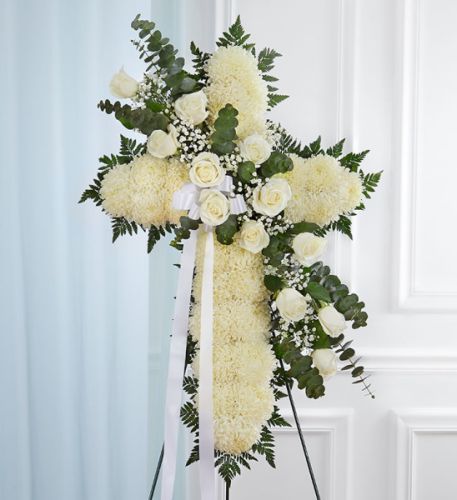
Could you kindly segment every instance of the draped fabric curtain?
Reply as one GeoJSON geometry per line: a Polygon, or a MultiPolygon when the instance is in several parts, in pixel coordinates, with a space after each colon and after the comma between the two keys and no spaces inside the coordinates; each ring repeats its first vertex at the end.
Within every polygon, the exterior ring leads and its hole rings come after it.
{"type": "Polygon", "coordinates": [[[112,246],[109,219],[91,204],[77,205],[80,194],[96,173],[98,156],[117,151],[121,126],[95,108],[97,101],[108,96],[108,81],[123,63],[128,72],[140,78],[143,68],[130,41],[130,21],[139,12],[158,21],[162,30],[174,38],[181,19],[179,1],[65,0],[0,0],[1,85],[0,258],[0,498],[7,500],[125,500],[147,498],[153,464],[161,447],[163,391],[175,278],[171,270],[178,257],[162,243],[151,259],[146,253],[145,236],[123,239],[112,246]]]}

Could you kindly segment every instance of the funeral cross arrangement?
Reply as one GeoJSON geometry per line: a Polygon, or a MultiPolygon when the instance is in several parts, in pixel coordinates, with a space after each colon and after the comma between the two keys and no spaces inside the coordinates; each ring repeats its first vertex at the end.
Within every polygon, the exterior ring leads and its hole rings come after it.
{"type": "Polygon", "coordinates": [[[381,173],[366,173],[359,168],[368,151],[343,154],[344,140],[324,150],[320,138],[305,146],[266,116],[268,111],[288,97],[277,92],[276,78],[270,74],[279,53],[267,47],[258,51],[238,19],[218,41],[215,53],[204,53],[192,42],[193,69],[185,69],[183,59],[152,22],[137,16],[131,24],[139,38],[133,42],[147,67],[140,82],[121,69],[111,80],[110,90],[120,101],[103,100],[97,106],[135,134],[134,138],[120,135],[120,153],[102,157],[96,178],[82,196],[81,202],[91,199],[111,218],[114,242],[120,235],[148,232],[148,252],[161,237],[173,234],[171,245],[182,253],[167,386],[164,475],[161,498],[171,498],[176,449],[177,419],[181,419],[196,437],[187,464],[200,460],[211,464],[227,483],[261,455],[274,467],[274,443],[271,427],[290,425],[282,417],[276,402],[285,395],[285,387],[296,384],[310,399],[324,397],[326,380],[337,371],[337,358],[368,395],[372,392],[354,350],[344,333],[349,324],[356,329],[367,325],[366,305],[320,261],[329,231],[339,231],[351,238],[351,218],[365,208],[364,199],[369,198],[380,180],[381,173]],[[188,397],[182,405],[182,387],[188,397]]]}

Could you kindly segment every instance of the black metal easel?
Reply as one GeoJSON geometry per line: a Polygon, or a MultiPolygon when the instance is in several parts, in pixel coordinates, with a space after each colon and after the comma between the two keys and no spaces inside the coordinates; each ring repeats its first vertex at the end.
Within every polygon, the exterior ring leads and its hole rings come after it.
{"type": "MultiPolygon", "coordinates": [[[[292,391],[289,383],[286,380],[286,388],[293,414],[294,419],[305,458],[308,470],[312,483],[316,499],[317,500],[321,500],[320,494],[314,474],[311,462],[300,424],[294,400],[292,395],[292,391]]],[[[159,475],[163,460],[164,446],[162,445],[161,453],[160,453],[154,476],[153,481],[148,500],[152,500],[157,484],[159,475]]],[[[225,489],[225,500],[229,500],[230,484],[226,482],[225,489]]],[[[280,366],[284,372],[284,365],[282,360],[280,360],[280,366]]]]}

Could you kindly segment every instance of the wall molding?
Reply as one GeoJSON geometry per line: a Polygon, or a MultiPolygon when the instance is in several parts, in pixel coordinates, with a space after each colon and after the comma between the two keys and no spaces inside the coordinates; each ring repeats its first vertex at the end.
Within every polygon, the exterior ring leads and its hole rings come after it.
{"type": "Polygon", "coordinates": [[[393,412],[393,421],[395,436],[395,444],[392,449],[392,459],[393,471],[395,479],[394,489],[392,498],[399,500],[412,500],[416,497],[415,490],[415,479],[417,455],[416,446],[417,438],[422,434],[430,434],[453,433],[457,434],[457,408],[437,408],[421,409],[397,410],[393,412]]]}
{"type": "MultiPolygon", "coordinates": [[[[361,363],[367,372],[376,373],[409,373],[413,374],[428,373],[457,373],[457,353],[434,353],[422,351],[413,352],[404,350],[387,350],[375,349],[377,350],[363,351],[359,353],[362,358],[361,363]]],[[[347,374],[347,372],[338,372],[342,374],[347,374]]]]}
{"type": "Polygon", "coordinates": [[[399,216],[394,243],[393,261],[397,263],[396,272],[397,279],[395,285],[396,307],[401,310],[429,313],[457,312],[457,290],[449,293],[430,290],[418,290],[415,285],[416,234],[417,222],[416,218],[418,162],[417,155],[417,139],[419,115],[418,92],[420,81],[420,66],[419,62],[421,33],[420,28],[421,0],[403,0],[399,5],[399,16],[398,35],[399,43],[402,48],[399,52],[397,83],[398,95],[394,113],[394,136],[393,141],[395,145],[394,163],[398,165],[399,175],[397,183],[397,212],[399,216]]]}

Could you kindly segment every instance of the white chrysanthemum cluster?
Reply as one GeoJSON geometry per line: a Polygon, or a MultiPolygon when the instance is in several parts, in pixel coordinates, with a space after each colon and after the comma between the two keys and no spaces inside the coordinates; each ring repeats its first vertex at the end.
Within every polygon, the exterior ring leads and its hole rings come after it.
{"type": "Polygon", "coordinates": [[[127,165],[119,165],[110,170],[104,177],[101,185],[100,194],[103,200],[102,205],[106,212],[115,217],[124,217],[145,227],[163,225],[167,222],[178,223],[179,217],[185,213],[172,208],[173,193],[181,188],[188,179],[188,168],[176,160],[164,160],[152,157],[149,153],[135,159],[127,165]]]}
{"type": "MultiPolygon", "coordinates": [[[[261,256],[247,251],[236,245],[225,245],[215,242],[214,279],[213,354],[214,384],[213,388],[215,445],[218,450],[234,454],[239,454],[248,450],[259,440],[261,428],[272,414],[274,403],[274,396],[270,383],[275,362],[267,337],[270,327],[270,313],[266,299],[268,294],[263,282],[264,271],[261,256]]],[[[205,234],[200,232],[198,242],[194,291],[195,302],[190,320],[190,331],[194,339],[198,340],[200,336],[200,303],[205,234]]],[[[199,359],[198,354],[193,365],[194,372],[198,377],[199,359]]]]}
{"type": "Polygon", "coordinates": [[[328,155],[321,154],[306,160],[291,154],[294,166],[293,170],[284,175],[292,189],[292,197],[285,210],[286,217],[295,223],[305,221],[315,223],[321,226],[325,226],[338,219],[340,215],[350,212],[360,204],[362,199],[362,182],[359,175],[341,166],[337,159],[328,155]]]}
{"type": "Polygon", "coordinates": [[[249,51],[237,46],[218,48],[208,61],[207,65],[208,85],[205,91],[208,98],[208,105],[210,122],[214,122],[217,117],[219,110],[229,103],[233,105],[238,111],[237,118],[239,122],[237,129],[237,135],[241,140],[254,133],[264,134],[266,130],[265,114],[267,110],[268,96],[267,86],[258,69],[256,58],[249,51]]]}

